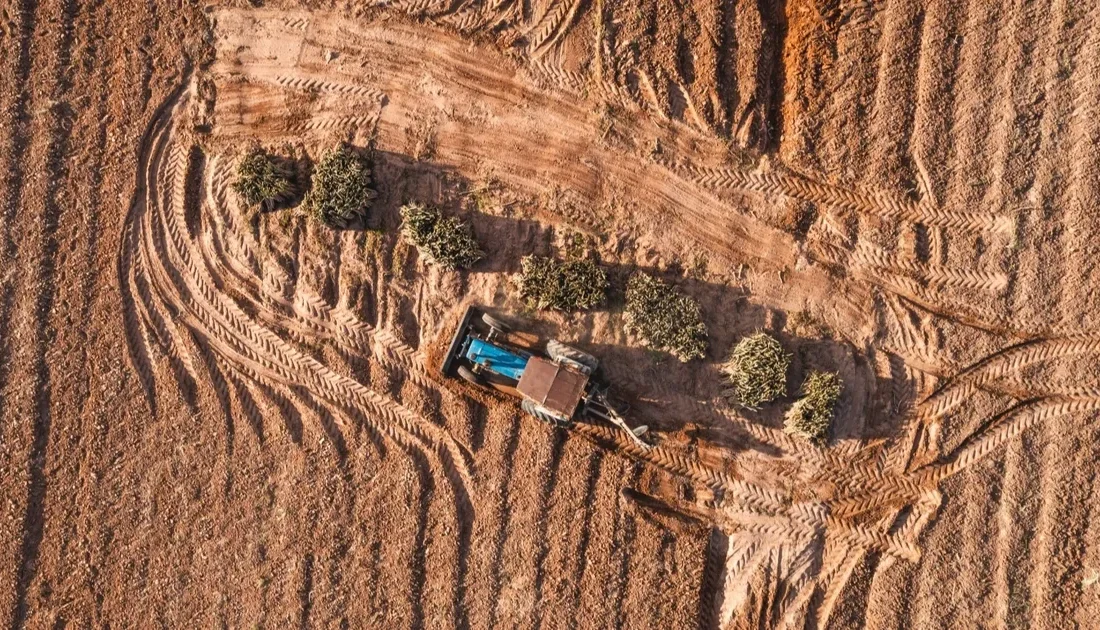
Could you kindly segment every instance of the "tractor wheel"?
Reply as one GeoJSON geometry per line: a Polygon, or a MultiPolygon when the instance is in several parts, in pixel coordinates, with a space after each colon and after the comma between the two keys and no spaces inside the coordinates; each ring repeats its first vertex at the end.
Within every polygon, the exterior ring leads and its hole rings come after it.
{"type": "Polygon", "coordinates": [[[569,420],[564,420],[554,415],[540,405],[529,399],[524,399],[521,404],[523,411],[532,417],[556,427],[566,427],[571,424],[569,420]]]}
{"type": "Polygon", "coordinates": [[[598,360],[593,356],[562,343],[552,339],[547,342],[546,351],[551,360],[558,362],[568,362],[580,366],[587,375],[593,374],[598,367],[598,360]]]}
{"type": "Polygon", "coordinates": [[[512,327],[487,313],[483,313],[482,317],[482,321],[491,328],[495,329],[501,333],[506,334],[512,332],[512,327]]]}
{"type": "Polygon", "coordinates": [[[457,368],[457,375],[463,380],[475,386],[481,387],[484,386],[484,382],[482,378],[474,372],[465,366],[461,365],[457,368]]]}

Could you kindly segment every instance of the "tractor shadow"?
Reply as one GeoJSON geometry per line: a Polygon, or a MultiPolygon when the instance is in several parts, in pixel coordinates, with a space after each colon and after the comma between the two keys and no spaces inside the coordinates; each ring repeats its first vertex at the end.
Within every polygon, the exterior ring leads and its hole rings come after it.
{"type": "MultiPolygon", "coordinates": [[[[847,340],[830,338],[825,330],[813,338],[794,334],[791,314],[760,303],[739,287],[697,279],[680,273],[641,266],[605,264],[611,285],[607,304],[593,312],[572,314],[538,312],[516,325],[541,339],[558,338],[598,357],[604,372],[619,400],[629,405],[628,424],[647,424],[654,430],[735,450],[757,450],[779,455],[775,448],[754,438],[730,416],[781,430],[786,412],[798,398],[802,382],[813,369],[838,373],[844,386],[837,408],[830,441],[882,438],[896,434],[914,387],[901,368],[876,369],[874,358],[847,340]],[[625,285],[634,272],[644,272],[662,279],[699,303],[708,332],[707,356],[684,363],[669,353],[645,348],[640,340],[626,332],[623,311],[625,285]],[[791,357],[785,395],[755,410],[740,407],[729,394],[730,385],[722,367],[738,341],[761,330],[775,337],[791,357]]],[[[503,309],[495,314],[509,316],[503,309]]]]}

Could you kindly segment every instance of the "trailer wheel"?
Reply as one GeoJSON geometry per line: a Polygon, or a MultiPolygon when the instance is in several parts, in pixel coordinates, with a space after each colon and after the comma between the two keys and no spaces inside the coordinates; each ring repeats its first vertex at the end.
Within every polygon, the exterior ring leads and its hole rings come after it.
{"type": "Polygon", "coordinates": [[[521,407],[525,413],[541,421],[556,427],[567,427],[572,423],[568,420],[564,420],[556,416],[540,405],[529,399],[524,399],[521,404],[521,407]]]}
{"type": "Polygon", "coordinates": [[[593,374],[598,367],[598,359],[591,355],[553,339],[547,341],[546,351],[551,360],[558,362],[567,362],[580,366],[587,375],[593,374]]]}
{"type": "Polygon", "coordinates": [[[482,313],[482,321],[491,328],[495,329],[501,333],[506,334],[512,332],[512,327],[487,313],[482,313]]]}
{"type": "Polygon", "coordinates": [[[457,369],[458,376],[463,380],[475,386],[481,387],[485,385],[482,378],[464,365],[460,365],[457,369]]]}

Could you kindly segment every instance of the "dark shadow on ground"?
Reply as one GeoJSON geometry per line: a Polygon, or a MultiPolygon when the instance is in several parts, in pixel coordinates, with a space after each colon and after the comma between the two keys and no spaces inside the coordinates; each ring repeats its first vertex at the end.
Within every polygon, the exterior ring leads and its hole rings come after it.
{"type": "MultiPolygon", "coordinates": [[[[759,303],[741,287],[712,281],[675,269],[660,269],[615,263],[605,265],[611,285],[607,303],[593,314],[518,313],[489,308],[490,312],[513,321],[536,345],[556,336],[598,357],[616,390],[641,421],[664,433],[682,432],[694,438],[736,449],[768,450],[774,447],[758,442],[729,422],[728,413],[770,427],[779,428],[806,375],[813,369],[838,372],[844,384],[831,439],[886,437],[897,432],[906,396],[912,389],[903,369],[876,370],[872,349],[860,349],[845,340],[795,335],[788,324],[792,314],[759,303]],[[706,358],[682,363],[670,354],[645,348],[639,340],[625,333],[624,292],[629,277],[638,271],[657,276],[699,303],[709,332],[709,347],[706,358]],[[759,330],[774,335],[792,356],[786,396],[757,410],[742,409],[727,402],[722,393],[728,388],[721,367],[738,340],[759,330]],[[594,334],[615,341],[591,344],[594,334]],[[595,333],[597,318],[606,319],[595,333]]],[[[466,273],[433,274],[432,282],[449,282],[457,300],[465,293],[466,283],[472,274],[518,273],[522,257],[529,254],[550,255],[554,227],[535,220],[479,212],[474,184],[451,169],[396,153],[375,150],[371,155],[378,195],[362,228],[377,231],[389,258],[380,263],[392,268],[392,283],[411,286],[423,274],[414,248],[399,255],[400,207],[407,202],[427,203],[470,223],[487,256],[466,273]]],[[[408,330],[398,331],[406,340],[419,338],[419,324],[415,318],[401,318],[408,330]]]]}
{"type": "MultiPolygon", "coordinates": [[[[604,372],[622,400],[630,405],[633,422],[664,432],[685,432],[692,438],[736,449],[775,450],[732,425],[727,416],[731,414],[752,422],[776,428],[783,427],[785,413],[798,397],[800,385],[812,369],[837,372],[845,385],[834,422],[833,439],[890,437],[900,422],[899,397],[912,387],[901,370],[890,369],[878,374],[873,359],[846,340],[801,337],[790,332],[788,313],[757,303],[740,288],[649,268],[630,265],[605,265],[612,285],[607,305],[603,309],[612,321],[603,327],[617,330],[615,342],[591,343],[594,315],[572,315],[568,329],[581,332],[563,340],[599,358],[604,372]],[[644,347],[639,339],[622,332],[626,324],[622,311],[624,289],[629,276],[637,271],[657,276],[699,302],[710,335],[707,357],[683,363],[670,354],[644,347]],[[728,387],[722,367],[737,341],[760,330],[776,337],[791,356],[786,395],[756,410],[744,409],[726,398],[728,387]]],[[[562,315],[537,312],[520,315],[497,310],[493,313],[509,320],[540,343],[563,335],[562,315]]]]}

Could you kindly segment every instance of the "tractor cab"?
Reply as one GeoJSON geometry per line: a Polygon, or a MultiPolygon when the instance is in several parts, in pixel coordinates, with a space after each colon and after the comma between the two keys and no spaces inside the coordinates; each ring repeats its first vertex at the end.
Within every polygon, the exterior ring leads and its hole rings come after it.
{"type": "Polygon", "coordinates": [[[528,363],[531,358],[531,354],[516,348],[507,348],[487,340],[472,336],[468,336],[461,350],[461,355],[471,365],[471,369],[476,373],[490,372],[518,382],[525,371],[528,363]]]}

